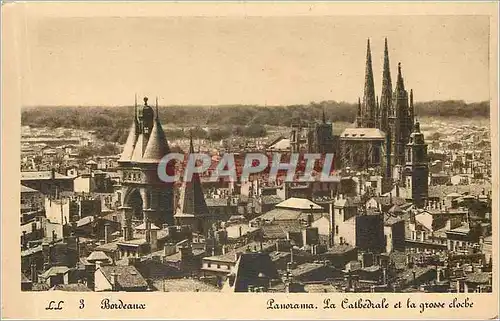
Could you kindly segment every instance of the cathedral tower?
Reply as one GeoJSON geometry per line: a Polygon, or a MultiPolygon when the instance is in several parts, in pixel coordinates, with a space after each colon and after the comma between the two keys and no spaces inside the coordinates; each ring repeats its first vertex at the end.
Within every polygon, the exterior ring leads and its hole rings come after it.
{"type": "Polygon", "coordinates": [[[405,165],[405,155],[404,151],[405,147],[408,142],[411,131],[409,115],[408,93],[405,89],[405,87],[401,69],[401,63],[398,63],[398,73],[396,87],[393,94],[391,115],[389,117],[389,123],[391,135],[392,151],[393,165],[405,165]]]}
{"type": "Polygon", "coordinates": [[[420,124],[416,121],[413,132],[410,136],[409,142],[406,146],[406,163],[405,170],[406,186],[409,194],[407,197],[412,199],[415,205],[420,208],[424,206],[425,201],[428,197],[428,178],[429,172],[427,154],[427,145],[425,144],[424,135],[420,131],[420,124]]]}

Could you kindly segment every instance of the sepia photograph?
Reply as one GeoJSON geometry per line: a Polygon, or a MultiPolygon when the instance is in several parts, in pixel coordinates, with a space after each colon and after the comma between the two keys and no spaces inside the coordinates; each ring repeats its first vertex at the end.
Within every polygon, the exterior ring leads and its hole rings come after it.
{"type": "MultiPolygon", "coordinates": [[[[20,122],[12,140],[21,142],[18,150],[19,183],[9,178],[10,188],[19,192],[19,209],[10,208],[8,228],[20,242],[8,245],[20,259],[17,269],[8,272],[20,276],[20,293],[78,293],[80,299],[95,293],[103,294],[100,309],[141,309],[139,302],[118,300],[123,293],[209,292],[214,301],[225,293],[258,293],[265,295],[284,293],[357,294],[356,299],[336,300],[341,309],[384,308],[384,300],[361,299],[361,294],[430,294],[466,295],[454,299],[449,308],[470,308],[473,294],[498,292],[496,284],[498,178],[495,174],[497,128],[491,126],[498,108],[491,70],[498,57],[491,57],[491,16],[476,14],[418,15],[379,14],[329,15],[139,15],[100,14],[54,15],[55,9],[38,11],[27,4],[13,34],[23,39],[15,45],[20,54],[13,63],[21,76],[18,81],[20,122]],[[14,225],[14,210],[21,215],[14,225]]],[[[275,298],[262,300],[262,309],[326,309],[330,303],[285,302],[275,298]]]]}

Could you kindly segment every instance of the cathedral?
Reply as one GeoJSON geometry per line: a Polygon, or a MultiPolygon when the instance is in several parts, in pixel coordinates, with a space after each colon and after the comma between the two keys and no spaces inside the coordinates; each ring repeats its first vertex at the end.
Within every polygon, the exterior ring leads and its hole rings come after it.
{"type": "Polygon", "coordinates": [[[381,96],[379,100],[375,93],[370,40],[368,40],[366,58],[364,91],[362,100],[358,99],[357,113],[354,128],[348,128],[342,133],[340,138],[342,166],[362,170],[370,168],[380,168],[380,174],[384,177],[385,190],[392,188],[393,184],[399,184],[411,190],[411,198],[420,200],[427,198],[427,149],[419,124],[415,123],[414,116],[413,91],[408,92],[405,87],[401,64],[398,62],[396,85],[393,91],[390,67],[388,45],[385,38],[381,96]]]}

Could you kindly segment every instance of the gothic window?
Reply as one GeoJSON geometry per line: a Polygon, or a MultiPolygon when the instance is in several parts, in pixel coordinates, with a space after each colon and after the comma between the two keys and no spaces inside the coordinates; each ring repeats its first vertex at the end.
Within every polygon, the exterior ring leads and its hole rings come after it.
{"type": "Polygon", "coordinates": [[[335,234],[338,234],[339,232],[339,227],[340,226],[336,225],[335,230],[335,234]]]}

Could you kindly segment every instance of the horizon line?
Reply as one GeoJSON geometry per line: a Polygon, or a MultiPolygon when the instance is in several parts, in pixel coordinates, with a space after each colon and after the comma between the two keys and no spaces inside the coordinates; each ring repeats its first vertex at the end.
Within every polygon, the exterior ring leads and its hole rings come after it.
{"type": "MultiPolygon", "coordinates": [[[[158,107],[281,107],[304,106],[308,106],[312,104],[332,103],[357,105],[357,102],[340,101],[332,100],[324,100],[324,101],[304,103],[286,104],[266,104],[244,103],[210,104],[178,104],[158,105],[158,107]]],[[[47,108],[70,107],[80,107],[84,108],[95,107],[109,108],[110,107],[115,108],[130,107],[134,107],[134,103],[127,105],[110,105],[98,104],[80,105],[76,104],[60,105],[62,104],[52,105],[46,104],[21,106],[21,109],[26,108],[47,108]]],[[[420,103],[443,102],[462,102],[468,105],[479,103],[490,103],[492,99],[486,100],[481,100],[469,101],[462,99],[447,99],[443,100],[414,101],[415,105],[420,103]]]]}

